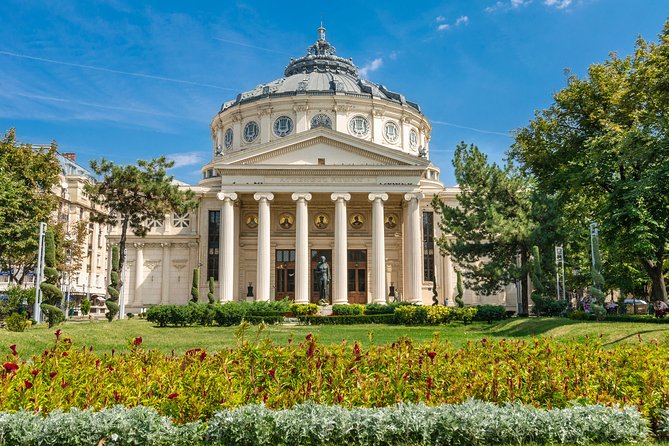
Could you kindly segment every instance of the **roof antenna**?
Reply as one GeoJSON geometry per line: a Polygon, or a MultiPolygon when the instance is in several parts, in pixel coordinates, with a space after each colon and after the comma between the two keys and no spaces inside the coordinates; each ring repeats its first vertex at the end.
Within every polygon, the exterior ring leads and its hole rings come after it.
{"type": "Polygon", "coordinates": [[[320,41],[324,41],[326,40],[325,35],[325,29],[323,26],[323,22],[321,17],[321,21],[320,26],[318,29],[318,36],[319,34],[318,40],[320,41]]]}

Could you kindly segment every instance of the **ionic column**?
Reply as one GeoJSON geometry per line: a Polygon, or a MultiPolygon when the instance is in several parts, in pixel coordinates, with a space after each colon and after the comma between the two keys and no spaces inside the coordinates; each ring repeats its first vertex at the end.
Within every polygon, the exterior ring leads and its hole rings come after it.
{"type": "Polygon", "coordinates": [[[144,260],[143,251],[144,243],[134,243],[133,246],[135,247],[136,253],[135,265],[136,269],[135,274],[135,288],[134,292],[133,301],[136,304],[141,304],[140,299],[140,288],[143,282],[143,272],[144,260]]]}
{"type": "Polygon", "coordinates": [[[90,299],[90,288],[94,283],[96,275],[97,267],[98,243],[98,224],[93,222],[93,227],[91,237],[91,244],[92,246],[90,258],[90,268],[88,280],[88,296],[90,299]]]}
{"type": "Polygon", "coordinates": [[[335,240],[333,264],[334,281],[333,286],[333,304],[344,304],[348,303],[347,265],[347,213],[346,202],[351,199],[350,193],[332,193],[331,198],[335,203],[335,219],[334,223],[335,233],[335,240]]]}
{"type": "Polygon", "coordinates": [[[271,262],[270,247],[270,202],[275,196],[271,193],[268,192],[264,193],[258,193],[254,194],[254,199],[259,202],[258,207],[258,241],[257,264],[256,300],[261,301],[266,301],[270,300],[270,266],[271,262]]]}
{"type": "Polygon", "coordinates": [[[234,265],[235,261],[234,238],[234,202],[238,197],[236,193],[219,192],[216,197],[222,201],[220,229],[221,237],[221,248],[219,252],[219,301],[223,302],[232,301],[234,298],[234,265]]]}
{"type": "Polygon", "coordinates": [[[161,295],[161,304],[167,304],[169,299],[170,268],[170,247],[171,243],[161,243],[162,251],[162,272],[161,295]]]}
{"type": "Polygon", "coordinates": [[[308,239],[308,229],[309,225],[307,204],[313,196],[309,193],[293,193],[292,198],[296,203],[296,257],[295,272],[296,276],[295,289],[295,303],[305,304],[309,302],[309,271],[310,267],[308,239]]]}
{"type": "Polygon", "coordinates": [[[388,199],[387,193],[370,193],[368,197],[372,204],[372,259],[373,263],[372,276],[372,302],[382,304],[386,302],[385,275],[385,239],[384,216],[384,207],[383,202],[388,199]]]}
{"type": "Polygon", "coordinates": [[[407,234],[405,240],[407,244],[407,257],[405,261],[407,265],[407,279],[405,282],[405,295],[411,303],[422,304],[422,252],[421,229],[421,221],[419,209],[419,203],[424,195],[420,193],[409,193],[405,194],[404,199],[408,202],[407,211],[407,234]]]}

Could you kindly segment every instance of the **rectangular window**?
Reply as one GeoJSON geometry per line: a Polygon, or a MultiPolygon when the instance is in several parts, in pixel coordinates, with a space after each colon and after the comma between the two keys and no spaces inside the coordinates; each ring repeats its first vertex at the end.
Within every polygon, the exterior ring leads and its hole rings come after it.
{"type": "Polygon", "coordinates": [[[207,264],[207,278],[213,277],[215,281],[218,281],[220,238],[220,210],[210,210],[209,213],[208,225],[207,264]]]}
{"type": "Polygon", "coordinates": [[[433,281],[434,279],[435,268],[434,261],[434,216],[433,212],[423,212],[423,219],[422,224],[423,228],[423,281],[433,281]]]}

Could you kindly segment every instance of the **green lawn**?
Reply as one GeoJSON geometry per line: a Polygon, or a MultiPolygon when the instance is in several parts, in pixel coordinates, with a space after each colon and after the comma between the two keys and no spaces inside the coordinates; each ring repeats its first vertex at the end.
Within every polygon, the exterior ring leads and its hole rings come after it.
{"type": "MultiPolygon", "coordinates": [[[[299,343],[309,333],[316,335],[322,343],[338,343],[345,339],[350,342],[358,340],[367,345],[371,335],[374,343],[389,343],[402,336],[407,336],[419,341],[430,340],[436,332],[442,341],[448,340],[456,345],[461,345],[467,341],[485,338],[530,338],[534,336],[549,336],[559,340],[575,339],[580,341],[601,336],[603,343],[610,346],[623,342],[639,342],[640,337],[644,342],[653,340],[664,341],[669,327],[655,324],[574,321],[561,318],[527,318],[523,319],[513,319],[490,325],[481,322],[466,326],[459,324],[443,326],[417,327],[378,325],[330,326],[268,326],[259,336],[263,338],[270,337],[275,344],[286,344],[290,338],[299,343]]],[[[75,346],[92,346],[96,352],[122,351],[127,350],[127,341],[136,337],[142,337],[144,347],[180,354],[191,348],[204,348],[212,352],[236,345],[236,327],[203,327],[159,328],[143,320],[134,319],[109,323],[104,321],[67,322],[59,326],[65,336],[72,338],[75,346]]],[[[49,329],[44,323],[21,333],[15,333],[4,330],[0,331],[0,348],[9,353],[8,345],[16,344],[21,357],[26,358],[39,353],[52,344],[55,338],[53,334],[56,328],[49,329]]],[[[245,336],[255,338],[258,334],[258,327],[251,327],[245,336]]]]}

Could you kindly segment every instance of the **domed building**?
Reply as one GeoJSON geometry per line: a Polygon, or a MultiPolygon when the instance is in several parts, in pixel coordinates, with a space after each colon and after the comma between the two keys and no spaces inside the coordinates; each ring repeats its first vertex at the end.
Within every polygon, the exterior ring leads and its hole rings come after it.
{"type": "MultiPolygon", "coordinates": [[[[435,194],[453,203],[457,189],[444,187],[439,178],[440,170],[429,159],[431,125],[416,103],[393,91],[361,78],[352,60],[339,57],[320,26],[317,40],[302,58],[290,60],[282,78],[260,85],[223,104],[211,122],[212,160],[202,168],[203,178],[193,189],[201,199],[197,213],[167,216],[164,222],[152,222],[153,228],[147,237],[129,242],[125,297],[126,311],[133,312],[157,303],[185,303],[189,300],[193,268],[201,267],[200,294],[206,299],[208,278],[213,276],[219,301],[293,299],[298,303],[318,302],[324,296],[332,303],[382,303],[395,299],[431,305],[435,285],[440,303],[453,301],[455,274],[449,258],[441,256],[434,242],[439,230],[430,202],[435,194]],[[329,265],[324,275],[323,260],[329,265]]],[[[509,303],[506,294],[482,298],[468,292],[464,298],[471,303],[499,303],[515,307],[515,294],[509,303]]]]}

